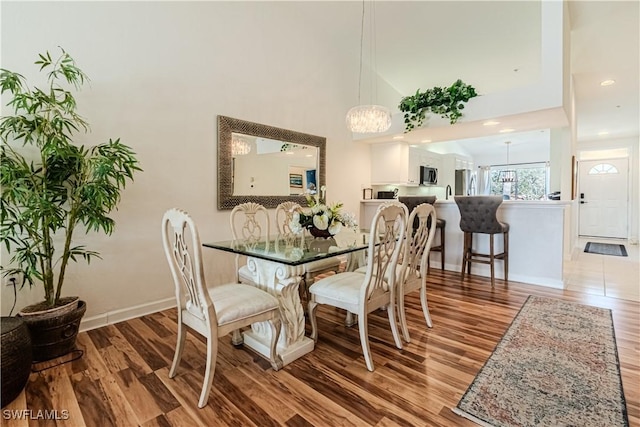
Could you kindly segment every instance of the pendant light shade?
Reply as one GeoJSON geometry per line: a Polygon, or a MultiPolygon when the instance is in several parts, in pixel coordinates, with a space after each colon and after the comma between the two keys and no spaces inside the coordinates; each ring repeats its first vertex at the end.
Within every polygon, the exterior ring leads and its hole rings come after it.
{"type": "MultiPolygon", "coordinates": [[[[368,105],[358,105],[350,109],[347,114],[346,119],[347,126],[353,133],[377,133],[384,132],[390,128],[391,124],[391,113],[389,109],[380,105],[370,104],[368,105]]],[[[370,44],[374,47],[371,49],[372,55],[371,61],[374,65],[374,72],[372,74],[372,100],[376,91],[374,82],[377,77],[377,72],[375,65],[375,14],[372,4],[371,13],[371,21],[370,44]]],[[[362,7],[360,54],[359,82],[358,91],[358,103],[360,104],[360,98],[362,82],[363,49],[364,31],[365,3],[366,1],[362,0],[362,7]]]]}
{"type": "Polygon", "coordinates": [[[391,112],[385,107],[377,105],[359,105],[350,109],[347,114],[346,120],[348,128],[355,133],[376,133],[383,132],[389,129],[391,125],[391,112]]]}

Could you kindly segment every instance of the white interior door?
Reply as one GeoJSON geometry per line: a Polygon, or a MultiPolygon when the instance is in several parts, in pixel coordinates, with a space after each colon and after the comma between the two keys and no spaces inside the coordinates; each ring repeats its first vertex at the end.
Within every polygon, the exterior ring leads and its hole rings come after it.
{"type": "Polygon", "coordinates": [[[628,157],[619,159],[579,161],[579,178],[578,183],[580,204],[579,209],[579,235],[612,238],[627,238],[628,230],[628,157]]]}

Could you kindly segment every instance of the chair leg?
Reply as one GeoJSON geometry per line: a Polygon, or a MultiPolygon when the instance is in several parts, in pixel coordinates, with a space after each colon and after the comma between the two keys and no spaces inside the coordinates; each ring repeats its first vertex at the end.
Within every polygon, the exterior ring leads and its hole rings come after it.
{"type": "Polygon", "coordinates": [[[405,306],[405,302],[404,289],[400,290],[399,288],[398,293],[398,300],[397,307],[401,330],[405,341],[410,344],[410,337],[408,329],[408,325],[406,319],[405,306]]]}
{"type": "Polygon", "coordinates": [[[490,265],[491,283],[492,289],[495,285],[495,268],[494,247],[494,236],[495,235],[491,234],[489,235],[490,241],[490,265]]]}
{"type": "Polygon", "coordinates": [[[203,408],[207,403],[215,372],[216,363],[218,347],[218,340],[217,334],[212,334],[210,331],[210,335],[207,339],[207,356],[204,380],[202,389],[198,404],[198,408],[203,408]]]}
{"type": "Polygon", "coordinates": [[[358,320],[360,338],[362,349],[368,371],[374,372],[374,366],[370,351],[368,336],[368,315],[361,310],[358,314],[359,316],[359,322],[358,320]]]}
{"type": "Polygon", "coordinates": [[[270,326],[271,330],[270,355],[270,360],[272,368],[277,371],[283,367],[283,362],[281,358],[277,353],[277,344],[279,339],[281,328],[281,320],[279,316],[268,322],[270,326]]]}
{"type": "MultiPolygon", "coordinates": [[[[179,318],[178,323],[177,340],[176,347],[172,364],[170,370],[169,374],[169,378],[174,378],[176,374],[177,369],[180,362],[186,338],[186,330],[184,325],[179,318]]],[[[180,307],[177,308],[180,310],[180,307]]]]}
{"type": "Polygon", "coordinates": [[[432,321],[430,315],[430,313],[428,307],[427,295],[426,290],[426,281],[424,282],[423,282],[421,287],[420,292],[421,303],[427,327],[432,328],[432,321]]]}
{"type": "Polygon", "coordinates": [[[231,341],[233,346],[237,347],[241,346],[243,343],[243,337],[241,332],[240,329],[237,329],[232,332],[232,337],[231,341]]]}
{"type": "Polygon", "coordinates": [[[445,231],[443,226],[440,230],[440,240],[441,248],[440,252],[441,258],[441,270],[445,270],[445,231]]]}
{"type": "Polygon", "coordinates": [[[391,301],[388,307],[387,306],[388,317],[391,329],[395,344],[398,349],[402,349],[403,347],[398,328],[396,320],[396,312],[395,301],[391,301]]]}
{"type": "Polygon", "coordinates": [[[347,327],[351,327],[357,323],[357,316],[352,313],[348,311],[346,312],[345,321],[345,326],[347,327]]]}
{"type": "Polygon", "coordinates": [[[314,342],[317,342],[318,335],[317,326],[316,312],[317,306],[318,305],[315,301],[311,300],[310,300],[308,304],[308,313],[312,329],[310,338],[314,340],[314,342]]]}
{"type": "Polygon", "coordinates": [[[508,281],[508,277],[509,253],[509,244],[508,231],[504,233],[503,232],[504,243],[503,247],[504,251],[504,255],[503,259],[504,265],[504,275],[505,281],[508,281]]]}

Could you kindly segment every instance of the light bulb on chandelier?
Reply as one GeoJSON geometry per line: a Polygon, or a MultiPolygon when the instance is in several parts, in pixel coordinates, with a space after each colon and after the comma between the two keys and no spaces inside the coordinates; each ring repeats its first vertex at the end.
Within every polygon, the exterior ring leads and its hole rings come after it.
{"type": "Polygon", "coordinates": [[[235,157],[249,154],[251,150],[251,144],[245,140],[241,138],[233,136],[232,141],[232,157],[235,157]]]}
{"type": "MultiPolygon", "coordinates": [[[[358,105],[349,110],[346,117],[346,122],[349,129],[355,133],[378,133],[383,132],[389,129],[391,125],[391,113],[389,109],[379,105],[372,104],[368,105],[358,105]]],[[[374,64],[374,72],[372,76],[372,92],[376,91],[374,82],[377,77],[377,70],[375,56],[375,2],[370,10],[371,17],[370,21],[371,34],[370,34],[372,49],[372,61],[374,64]]],[[[363,0],[362,5],[361,31],[360,50],[360,60],[358,94],[358,104],[360,104],[362,80],[363,46],[364,34],[365,5],[365,1],[363,0]]]]}
{"type": "Polygon", "coordinates": [[[499,178],[500,182],[505,183],[511,183],[516,182],[517,178],[516,171],[510,168],[509,157],[509,147],[512,141],[506,141],[505,143],[507,146],[507,164],[505,169],[501,170],[499,174],[499,178]]]}

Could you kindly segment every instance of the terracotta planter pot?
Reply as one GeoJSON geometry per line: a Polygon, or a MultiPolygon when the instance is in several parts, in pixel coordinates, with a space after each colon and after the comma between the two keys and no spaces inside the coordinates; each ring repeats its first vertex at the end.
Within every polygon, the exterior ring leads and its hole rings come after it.
{"type": "Polygon", "coordinates": [[[31,335],[32,347],[33,354],[32,359],[35,362],[49,360],[66,354],[75,349],[77,336],[80,322],[86,311],[86,302],[79,300],[69,306],[64,306],[58,310],[54,309],[45,310],[39,313],[19,314],[26,323],[31,335]]]}

